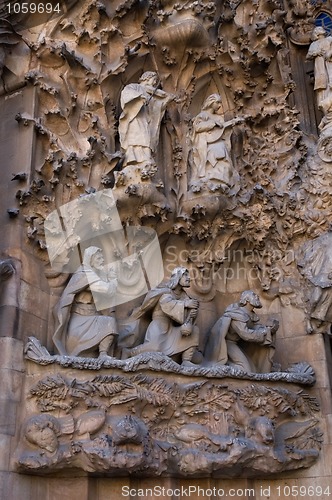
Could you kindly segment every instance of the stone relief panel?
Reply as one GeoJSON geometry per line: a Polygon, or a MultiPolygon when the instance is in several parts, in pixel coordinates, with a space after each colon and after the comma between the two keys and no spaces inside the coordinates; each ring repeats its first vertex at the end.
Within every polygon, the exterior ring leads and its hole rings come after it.
{"type": "MultiPolygon", "coordinates": [[[[36,115],[16,114],[17,132],[31,126],[35,133],[34,167],[31,176],[13,175],[18,208],[8,216],[22,218],[26,224],[26,236],[49,281],[54,319],[50,311],[49,333],[59,354],[53,354],[31,336],[26,347],[26,357],[40,365],[60,366],[58,377],[40,380],[28,395],[34,402],[24,424],[17,465],[21,471],[50,472],[67,467],[114,475],[128,473],[228,476],[237,477],[240,462],[247,477],[310,466],[318,456],[321,438],[316,419],[317,403],[310,396],[290,391],[283,383],[314,384],[314,371],[304,360],[284,370],[273,361],[279,321],[290,310],[306,311],[308,333],[330,333],[329,308],[330,271],[321,271],[329,262],[328,233],[331,208],[331,174],[328,169],[330,130],[328,87],[319,85],[321,77],[329,78],[328,36],[313,30],[311,2],[269,0],[212,2],[163,0],[100,2],[84,0],[46,27],[43,34],[30,29],[23,39],[31,54],[31,63],[25,75],[26,86],[36,89],[36,115]],[[314,60],[317,103],[323,112],[319,137],[308,137],[299,127],[298,110],[292,105],[293,84],[289,42],[293,48],[308,46],[308,61],[314,60]],[[254,273],[242,279],[241,289],[232,290],[232,279],[221,283],[220,270],[226,266],[229,252],[242,247],[241,267],[254,273]],[[154,283],[147,272],[157,261],[144,259],[144,247],[154,238],[148,230],[154,231],[164,262],[161,278],[154,283]],[[65,369],[111,369],[99,378],[69,376],[65,369]],[[262,301],[279,304],[278,317],[265,311],[263,318],[255,313],[262,301]],[[111,203],[90,205],[95,194],[113,199],[111,203]],[[165,381],[149,372],[162,371],[174,377],[165,381]],[[275,401],[275,408],[265,412],[266,398],[275,401]],[[134,234],[121,246],[122,232],[134,234]],[[231,378],[231,382],[215,383],[214,378],[231,378]],[[49,238],[58,248],[52,255],[49,238]],[[108,302],[99,307],[98,300],[107,297],[108,302]],[[214,407],[219,394],[222,408],[214,407]],[[243,380],[254,381],[246,390],[243,380]],[[184,407],[176,410],[182,396],[184,407]],[[254,408],[254,398],[263,401],[254,408]],[[187,385],[188,375],[196,378],[187,385]]],[[[236,262],[231,256],[228,269],[236,262]]]]}
{"type": "Polygon", "coordinates": [[[235,382],[228,379],[221,381],[199,377],[194,380],[183,376],[177,378],[144,372],[131,375],[114,370],[111,374],[103,373],[91,376],[85,371],[72,375],[62,370],[52,375],[39,375],[27,390],[28,414],[22,428],[22,441],[17,453],[17,464],[19,471],[43,473],[66,469],[82,469],[87,472],[115,476],[121,474],[140,476],[156,476],[174,474],[180,477],[255,477],[309,466],[317,459],[322,440],[322,434],[319,428],[317,414],[319,407],[316,399],[302,391],[295,391],[283,385],[235,382]]]}

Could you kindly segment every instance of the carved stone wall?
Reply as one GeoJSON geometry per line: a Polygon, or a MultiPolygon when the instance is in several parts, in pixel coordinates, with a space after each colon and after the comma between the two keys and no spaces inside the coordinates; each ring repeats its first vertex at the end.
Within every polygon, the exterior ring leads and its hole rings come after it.
{"type": "Polygon", "coordinates": [[[115,368],[95,374],[55,369],[29,370],[27,394],[27,414],[22,429],[21,446],[16,455],[19,470],[46,473],[53,471],[78,468],[91,473],[102,473],[112,477],[121,474],[141,477],[146,476],[175,475],[179,477],[203,477],[209,475],[220,477],[262,477],[289,469],[306,467],[316,461],[322,442],[322,432],[318,425],[319,402],[303,390],[293,391],[282,382],[248,383],[236,380],[185,376],[174,376],[164,373],[157,374],[144,370],[131,374],[126,364],[124,373],[115,368]]]}
{"type": "MultiPolygon", "coordinates": [[[[193,484],[208,488],[254,487],[257,498],[264,498],[260,488],[272,486],[271,498],[277,498],[277,485],[329,486],[331,482],[331,322],[331,172],[329,107],[317,103],[315,56],[307,58],[315,18],[322,10],[332,14],[332,2],[284,0],[230,1],[112,0],[69,2],[65,10],[37,27],[31,14],[28,19],[6,18],[0,26],[1,110],[0,136],[2,169],[0,222],[2,227],[0,300],[1,386],[0,435],[1,449],[11,453],[0,452],[2,499],[121,498],[121,487],[185,486],[193,484]],[[53,311],[68,284],[69,274],[52,267],[47,247],[44,222],[51,213],[70,202],[85,203],[92,194],[106,189],[112,190],[122,226],[155,229],[160,244],[166,280],[177,266],[186,266],[192,278],[187,297],[199,303],[195,324],[200,332],[196,348],[204,357],[213,326],[246,289],[254,290],[261,299],[260,322],[266,325],[271,318],[278,320],[273,373],[238,374],[229,366],[183,367],[164,355],[141,353],[125,361],[124,349],[135,349],[143,343],[144,335],[131,344],[121,328],[114,361],[58,356],[52,339],[55,329],[53,311]],[[159,80],[145,85],[140,79],[145,72],[156,74],[159,80]],[[138,99],[145,102],[138,123],[135,108],[138,99]],[[315,382],[309,364],[317,374],[315,382]]],[[[83,251],[96,240],[82,233],[82,216],[78,210],[70,213],[69,237],[79,236],[83,251]]],[[[142,305],[143,295],[115,308],[118,324],[125,324],[133,309],[142,305]]],[[[118,271],[120,286],[133,286],[132,273],[136,261],[118,271]]],[[[107,234],[97,240],[108,258],[111,252],[107,234]]],[[[71,259],[73,244],[61,248],[61,258],[71,259]]]]}

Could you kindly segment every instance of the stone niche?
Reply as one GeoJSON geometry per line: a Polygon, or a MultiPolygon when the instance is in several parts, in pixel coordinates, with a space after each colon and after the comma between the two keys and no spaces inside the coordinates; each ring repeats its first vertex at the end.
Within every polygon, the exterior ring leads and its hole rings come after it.
{"type": "MultiPolygon", "coordinates": [[[[331,449],[328,434],[321,431],[331,417],[331,398],[327,359],[331,359],[332,289],[331,177],[329,88],[317,91],[319,61],[312,41],[313,21],[321,7],[332,10],[331,2],[301,0],[194,0],[72,0],[63,12],[37,27],[31,19],[4,20],[0,40],[1,95],[11,140],[15,154],[8,158],[12,175],[5,192],[8,242],[1,242],[6,271],[2,290],[14,311],[5,334],[25,343],[24,395],[17,409],[14,468],[22,474],[84,474],[94,476],[256,478],[309,467],[317,460],[318,476],[323,476],[322,454],[331,449]]],[[[325,48],[332,40],[321,33],[325,48]]]]}

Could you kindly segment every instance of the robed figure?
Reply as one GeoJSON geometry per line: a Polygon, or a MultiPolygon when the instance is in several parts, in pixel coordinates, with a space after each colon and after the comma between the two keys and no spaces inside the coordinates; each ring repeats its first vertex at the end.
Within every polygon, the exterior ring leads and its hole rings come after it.
{"type": "Polygon", "coordinates": [[[63,292],[59,301],[54,310],[56,325],[53,341],[60,354],[73,356],[86,355],[93,350],[98,349],[100,357],[106,357],[114,344],[114,340],[117,333],[117,326],[113,311],[107,311],[107,315],[103,315],[101,311],[97,311],[94,298],[97,294],[112,295],[116,292],[117,282],[116,277],[101,276],[104,269],[104,261],[101,249],[97,247],[89,247],[84,251],[83,263],[72,276],[63,292]]]}
{"type": "Polygon", "coordinates": [[[247,290],[241,294],[240,301],[227,307],[223,315],[212,328],[205,351],[205,358],[211,364],[228,365],[239,368],[247,373],[266,373],[270,372],[272,368],[275,345],[275,334],[280,324],[274,319],[271,326],[261,325],[259,316],[254,312],[254,308],[261,308],[262,306],[259,298],[252,290],[247,290]]]}
{"type": "Polygon", "coordinates": [[[308,281],[309,287],[307,291],[308,296],[307,301],[309,308],[309,313],[310,317],[308,327],[308,333],[320,331],[327,331],[330,335],[330,327],[332,323],[332,231],[330,230],[311,241],[305,242],[299,250],[298,255],[298,264],[301,273],[308,281]]]}
{"type": "Polygon", "coordinates": [[[322,103],[326,98],[331,96],[332,78],[332,37],[328,36],[324,28],[320,26],[314,29],[312,35],[312,41],[307,54],[307,59],[314,59],[314,90],[316,91],[318,107],[321,107],[322,103]]]}
{"type": "Polygon", "coordinates": [[[183,267],[174,268],[169,282],[162,285],[150,291],[146,296],[142,304],[133,314],[132,319],[140,320],[149,313],[151,320],[148,325],[143,343],[131,349],[124,349],[126,356],[134,356],[144,352],[159,352],[171,357],[175,360],[179,359],[184,366],[191,366],[199,341],[199,332],[195,322],[196,317],[198,313],[198,301],[189,297],[185,290],[190,286],[190,279],[188,270],[183,267]]]}
{"type": "Polygon", "coordinates": [[[202,111],[194,118],[193,123],[192,143],[191,166],[191,187],[196,191],[206,187],[211,191],[220,190],[228,193],[233,191],[239,181],[239,176],[235,169],[231,158],[230,149],[230,128],[244,120],[241,118],[235,118],[231,120],[225,121],[223,117],[219,112],[221,105],[221,98],[219,94],[211,94],[205,101],[202,107],[202,111]]]}
{"type": "Polygon", "coordinates": [[[121,101],[122,113],[119,120],[119,127],[120,145],[125,154],[125,158],[124,165],[133,164],[137,164],[141,167],[146,167],[155,164],[155,155],[159,140],[161,122],[167,105],[175,97],[158,88],[158,77],[156,73],[148,71],[141,76],[139,83],[128,84],[123,90],[121,94],[121,101]]]}

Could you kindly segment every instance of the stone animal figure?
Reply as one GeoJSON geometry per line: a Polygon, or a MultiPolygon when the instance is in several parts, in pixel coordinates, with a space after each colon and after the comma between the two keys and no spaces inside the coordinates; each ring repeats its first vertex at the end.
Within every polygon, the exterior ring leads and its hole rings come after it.
{"type": "Polygon", "coordinates": [[[144,423],[138,419],[130,415],[126,415],[118,421],[115,425],[113,429],[112,439],[115,446],[123,445],[128,443],[139,444],[143,444],[147,443],[148,439],[148,431],[144,423]]]}
{"type": "Polygon", "coordinates": [[[45,414],[41,414],[32,417],[26,422],[24,432],[25,437],[29,443],[53,455],[57,451],[59,446],[58,437],[61,433],[60,425],[58,419],[51,415],[45,414]]]}
{"type": "Polygon", "coordinates": [[[254,440],[261,444],[269,445],[274,444],[275,438],[275,425],[273,421],[269,418],[265,416],[258,416],[250,419],[247,426],[245,431],[246,437],[254,440]]]}
{"type": "Polygon", "coordinates": [[[99,431],[103,426],[105,422],[106,418],[106,414],[105,410],[92,410],[82,414],[78,417],[75,423],[75,430],[78,436],[82,439],[90,439],[91,435],[99,431]]]}
{"type": "Polygon", "coordinates": [[[232,444],[232,440],[231,437],[225,436],[219,436],[208,431],[208,430],[205,426],[198,424],[188,424],[183,426],[174,432],[175,437],[181,441],[188,444],[193,445],[197,441],[203,440],[205,439],[209,441],[218,446],[220,451],[227,451],[228,446],[232,444]]]}
{"type": "Polygon", "coordinates": [[[245,437],[254,441],[261,444],[270,445],[275,442],[275,425],[274,421],[270,418],[266,416],[251,416],[248,410],[239,402],[237,402],[234,408],[234,418],[236,423],[244,429],[245,437]]]}

